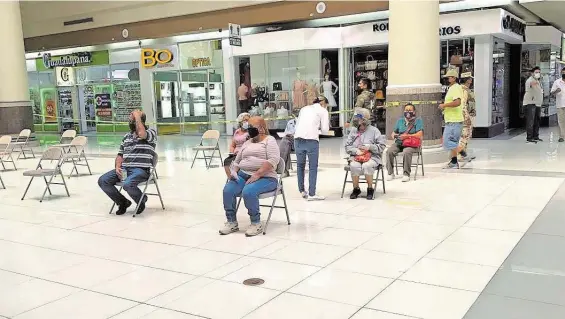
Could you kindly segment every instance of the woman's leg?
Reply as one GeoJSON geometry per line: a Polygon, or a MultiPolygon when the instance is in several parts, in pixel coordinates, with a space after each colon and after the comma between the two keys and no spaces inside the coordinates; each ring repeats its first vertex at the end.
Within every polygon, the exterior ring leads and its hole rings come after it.
{"type": "Polygon", "coordinates": [[[252,183],[245,185],[241,193],[243,198],[244,203],[248,211],[251,220],[251,224],[259,224],[261,220],[260,219],[260,210],[259,195],[263,193],[270,192],[275,190],[277,186],[277,180],[274,178],[260,178],[260,179],[252,183]]]}
{"type": "Polygon", "coordinates": [[[359,177],[361,174],[362,168],[362,164],[358,162],[352,161],[349,163],[351,174],[353,184],[353,188],[359,188],[359,177]]]}
{"type": "Polygon", "coordinates": [[[372,159],[362,164],[362,171],[364,175],[368,185],[368,188],[371,189],[373,188],[373,176],[375,171],[378,164],[372,159]]]}
{"type": "Polygon", "coordinates": [[[242,177],[243,173],[240,173],[237,180],[229,180],[229,182],[225,184],[223,191],[223,202],[224,208],[226,215],[227,221],[233,223],[237,223],[236,212],[236,197],[241,194],[245,184],[247,178],[242,177]]]}

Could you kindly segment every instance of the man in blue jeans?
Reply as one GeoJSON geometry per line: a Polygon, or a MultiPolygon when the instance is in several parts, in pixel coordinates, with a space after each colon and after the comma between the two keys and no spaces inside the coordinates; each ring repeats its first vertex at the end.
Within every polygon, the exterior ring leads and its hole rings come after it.
{"type": "Polygon", "coordinates": [[[147,196],[142,199],[142,192],[137,185],[148,180],[154,157],[156,155],[155,150],[157,135],[155,130],[147,128],[145,124],[146,120],[146,115],[139,110],[135,110],[130,114],[129,121],[130,132],[125,135],[123,139],[117,156],[115,160],[115,169],[106,173],[99,178],[98,183],[101,189],[115,202],[118,207],[115,215],[123,215],[132,203],[121,194],[115,186],[118,182],[123,181],[123,188],[134,201],[139,204],[137,214],[143,213],[147,196]]]}
{"type": "Polygon", "coordinates": [[[294,136],[295,150],[297,158],[297,171],[298,187],[302,197],[310,201],[317,200],[323,200],[326,198],[316,194],[317,173],[319,153],[319,136],[321,130],[321,134],[328,134],[329,130],[329,114],[327,110],[328,101],[323,95],[314,100],[314,104],[306,106],[301,109],[298,117],[294,136]],[[309,189],[306,193],[304,184],[306,159],[308,157],[309,164],[309,189]]]}

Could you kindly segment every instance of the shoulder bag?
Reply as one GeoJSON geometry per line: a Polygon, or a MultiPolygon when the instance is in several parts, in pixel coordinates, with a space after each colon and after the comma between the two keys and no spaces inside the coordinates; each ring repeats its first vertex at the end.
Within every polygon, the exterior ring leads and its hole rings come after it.
{"type": "MultiPolygon", "coordinates": [[[[355,155],[353,159],[354,159],[355,162],[363,163],[368,162],[371,158],[372,155],[370,151],[368,150],[363,150],[361,155],[355,155]]],[[[361,134],[358,134],[356,139],[359,138],[360,138],[361,134]]]]}
{"type": "MultiPolygon", "coordinates": [[[[402,146],[405,147],[419,148],[421,145],[421,139],[417,137],[410,136],[402,140],[402,146]]],[[[410,130],[414,127],[414,123],[411,123],[403,134],[406,134],[410,132],[410,130]]]]}

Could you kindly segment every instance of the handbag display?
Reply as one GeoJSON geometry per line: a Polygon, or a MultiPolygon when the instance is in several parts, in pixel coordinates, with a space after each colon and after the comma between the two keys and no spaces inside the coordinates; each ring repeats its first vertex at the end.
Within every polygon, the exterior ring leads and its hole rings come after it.
{"type": "Polygon", "coordinates": [[[354,156],[354,161],[361,163],[363,163],[368,162],[371,158],[372,153],[367,150],[366,150],[360,155],[358,155],[354,156]]]}
{"type": "Polygon", "coordinates": [[[274,91],[278,91],[282,90],[282,83],[280,82],[274,82],[273,85],[273,89],[274,91]]]}
{"type": "Polygon", "coordinates": [[[372,55],[367,55],[365,65],[365,69],[368,70],[373,70],[377,69],[378,61],[376,61],[372,55]]]}

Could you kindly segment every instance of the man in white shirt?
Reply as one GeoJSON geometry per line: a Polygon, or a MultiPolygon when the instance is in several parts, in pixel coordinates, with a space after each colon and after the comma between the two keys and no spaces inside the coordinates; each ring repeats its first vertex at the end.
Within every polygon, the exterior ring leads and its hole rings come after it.
{"type": "Polygon", "coordinates": [[[322,200],[326,198],[316,194],[317,173],[319,152],[319,136],[321,130],[321,134],[328,134],[329,130],[329,114],[327,110],[328,101],[323,95],[314,100],[314,104],[303,107],[300,111],[296,126],[294,135],[295,151],[297,158],[297,170],[298,188],[304,198],[310,201],[315,200],[322,200]],[[305,174],[306,157],[308,157],[309,165],[309,189],[306,193],[304,184],[305,174]]]}
{"type": "Polygon", "coordinates": [[[558,122],[560,133],[559,142],[564,142],[565,134],[565,67],[561,72],[561,79],[556,80],[553,84],[550,93],[556,95],[556,105],[558,118],[558,122]]]}

